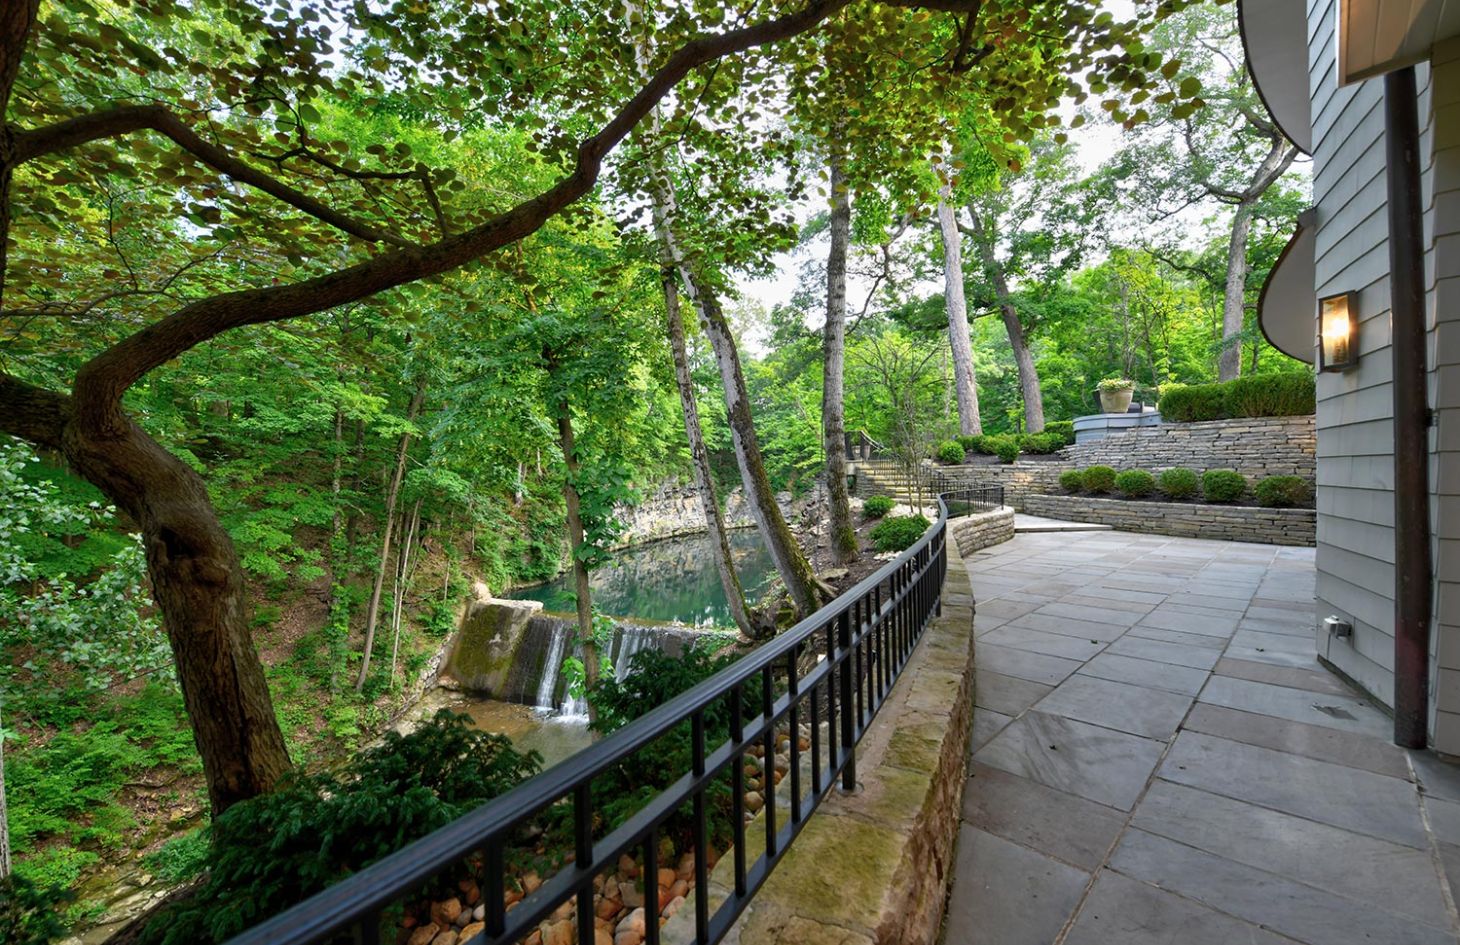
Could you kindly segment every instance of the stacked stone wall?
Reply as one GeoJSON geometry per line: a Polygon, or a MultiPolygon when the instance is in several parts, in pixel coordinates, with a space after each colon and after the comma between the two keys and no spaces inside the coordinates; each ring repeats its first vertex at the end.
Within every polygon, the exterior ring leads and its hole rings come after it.
{"type": "Polygon", "coordinates": [[[1013,508],[1003,508],[990,512],[974,514],[953,519],[949,522],[949,533],[957,545],[960,555],[968,555],[978,550],[1010,540],[1015,535],[1014,520],[1015,514],[1013,508]]]}
{"type": "Polygon", "coordinates": [[[1198,472],[1214,469],[1233,469],[1251,480],[1273,475],[1298,475],[1312,482],[1315,477],[1316,436],[1314,416],[1298,417],[1256,418],[1168,424],[1124,430],[1100,440],[1068,447],[1059,454],[1068,463],[1061,468],[1109,465],[1118,469],[1158,470],[1175,467],[1188,467],[1198,472]]]}
{"type": "Polygon", "coordinates": [[[1027,496],[1023,509],[1030,514],[1059,520],[1103,524],[1119,530],[1184,537],[1314,547],[1316,536],[1316,515],[1313,509],[1284,509],[1243,506],[1108,499],[1079,496],[1027,496]]]}

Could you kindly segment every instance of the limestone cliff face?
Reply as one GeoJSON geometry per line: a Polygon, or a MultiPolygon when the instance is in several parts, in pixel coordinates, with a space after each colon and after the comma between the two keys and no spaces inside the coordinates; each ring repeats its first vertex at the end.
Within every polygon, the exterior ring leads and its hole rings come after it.
{"type": "MultiPolygon", "coordinates": [[[[619,542],[626,545],[699,533],[706,531],[704,514],[697,491],[692,484],[669,481],[662,484],[636,506],[622,505],[617,511],[626,528],[619,542]]],[[[753,525],[742,491],[736,488],[726,496],[724,513],[727,526],[733,528],[753,525]]]]}

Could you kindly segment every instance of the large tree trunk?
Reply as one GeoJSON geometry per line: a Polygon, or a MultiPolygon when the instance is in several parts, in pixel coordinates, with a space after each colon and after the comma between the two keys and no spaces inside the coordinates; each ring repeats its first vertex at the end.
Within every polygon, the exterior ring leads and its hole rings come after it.
{"type": "MultiPolygon", "coordinates": [[[[8,826],[8,813],[4,775],[4,760],[3,737],[0,737],[0,881],[9,876],[12,870],[10,844],[8,826]]],[[[3,732],[3,712],[0,712],[0,732],[3,732]]],[[[3,702],[0,702],[0,710],[3,710],[3,702]]]]}
{"type": "MultiPolygon", "coordinates": [[[[361,667],[356,682],[355,688],[357,692],[362,691],[368,677],[378,620],[378,613],[391,551],[395,521],[395,512],[404,476],[411,438],[411,433],[403,433],[399,441],[395,465],[387,493],[384,524],[379,561],[368,606],[361,667]]],[[[413,422],[419,414],[425,395],[425,381],[420,381],[414,393],[407,409],[407,420],[413,422]]]]}
{"type": "Polygon", "coordinates": [[[713,479],[708,451],[704,441],[687,354],[686,341],[676,282],[677,276],[667,259],[662,275],[668,333],[687,439],[689,443],[696,486],[711,541],[712,554],[732,617],[741,632],[751,637],[756,636],[742,586],[735,570],[723,517],[713,479]]]}
{"type": "Polygon", "coordinates": [[[980,435],[982,430],[965,295],[960,234],[950,202],[951,188],[946,184],[940,191],[937,211],[944,250],[945,296],[951,352],[953,356],[960,434],[965,436],[980,435]]]}
{"type": "Polygon", "coordinates": [[[850,236],[851,207],[841,156],[834,155],[830,163],[831,209],[830,218],[830,247],[827,266],[827,311],[823,337],[824,364],[822,414],[823,440],[830,520],[829,542],[835,559],[841,564],[857,557],[857,540],[852,522],[847,484],[847,465],[844,414],[844,384],[847,256],[850,236]]]}
{"type": "MultiPolygon", "coordinates": [[[[715,355],[723,383],[729,426],[744,489],[754,518],[778,572],[788,590],[798,615],[804,618],[821,604],[812,570],[779,509],[764,464],[754,426],[736,344],[716,298],[699,277],[682,250],[675,228],[678,209],[673,184],[660,158],[650,156],[650,181],[658,233],[662,249],[678,270],[686,295],[697,312],[715,355]]],[[[635,42],[637,63],[641,75],[649,74],[649,53],[647,37],[641,28],[635,42]]],[[[658,115],[651,112],[649,127],[643,135],[651,151],[660,145],[658,115]]],[[[625,4],[628,21],[632,24],[639,18],[637,5],[631,0],[625,4]]]]}
{"type": "Polygon", "coordinates": [[[134,522],[142,534],[152,590],[171,644],[180,685],[202,761],[214,817],[235,803],[269,790],[290,764],[260,661],[252,642],[245,611],[245,583],[235,547],[217,517],[203,480],[114,407],[95,417],[73,416],[61,434],[66,458],[81,476],[94,484],[134,522]]]}
{"type": "MultiPolygon", "coordinates": [[[[599,657],[592,627],[592,606],[588,570],[581,557],[585,536],[581,515],[580,498],[575,484],[580,470],[580,465],[576,456],[569,404],[564,400],[559,402],[557,422],[560,443],[567,471],[564,481],[564,493],[576,596],[576,609],[579,632],[580,653],[584,668],[584,684],[590,689],[598,679],[599,657]]],[[[590,721],[596,716],[590,700],[588,704],[590,721]]]]}
{"type": "Polygon", "coordinates": [[[1247,266],[1246,251],[1252,220],[1252,205],[1244,202],[1236,207],[1231,229],[1224,295],[1222,338],[1219,362],[1219,380],[1225,381],[1237,378],[1241,371],[1242,349],[1240,338],[1244,326],[1247,266]]]}
{"type": "Polygon", "coordinates": [[[1045,424],[1040,380],[1025,333],[1011,294],[1003,267],[998,260],[993,240],[994,236],[985,226],[977,208],[970,207],[975,243],[994,292],[1016,362],[1024,408],[1026,431],[1032,433],[1042,432],[1045,424]]]}

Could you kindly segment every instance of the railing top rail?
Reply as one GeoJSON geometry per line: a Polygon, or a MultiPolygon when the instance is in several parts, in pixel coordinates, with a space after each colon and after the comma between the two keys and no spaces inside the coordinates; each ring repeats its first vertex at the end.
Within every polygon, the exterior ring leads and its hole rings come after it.
{"type": "Polygon", "coordinates": [[[440,872],[443,863],[458,861],[483,848],[490,841],[500,841],[519,824],[652,743],[776,663],[846,613],[899,570],[927,550],[946,527],[949,506],[939,496],[937,519],[911,547],[831,602],[740,660],[583,750],[450,823],[230,940],[230,945],[271,945],[288,929],[290,941],[314,941],[337,928],[342,917],[359,917],[386,906],[440,872]]]}

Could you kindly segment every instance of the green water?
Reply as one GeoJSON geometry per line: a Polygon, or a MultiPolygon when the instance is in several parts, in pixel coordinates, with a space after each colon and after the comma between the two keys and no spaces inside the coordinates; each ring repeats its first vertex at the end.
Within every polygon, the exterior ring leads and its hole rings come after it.
{"type": "MultiPolygon", "coordinates": [[[[617,553],[611,563],[595,571],[589,582],[594,605],[607,616],[680,623],[697,626],[734,626],[712,555],[712,547],[706,535],[641,544],[617,553]]],[[[771,558],[754,529],[739,529],[729,533],[733,561],[748,600],[758,599],[775,575],[771,558]]],[[[511,591],[509,597],[542,601],[547,611],[570,614],[576,610],[572,574],[566,574],[551,582],[511,591]]]]}

